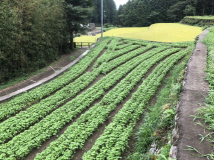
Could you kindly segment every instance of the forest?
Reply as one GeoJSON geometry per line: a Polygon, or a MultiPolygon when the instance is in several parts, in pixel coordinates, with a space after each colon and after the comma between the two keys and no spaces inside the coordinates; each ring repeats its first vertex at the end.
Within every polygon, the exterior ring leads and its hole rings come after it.
{"type": "Polygon", "coordinates": [[[88,16],[90,13],[90,8],[92,5],[92,0],[21,0],[23,1],[15,0],[5,0],[0,2],[0,84],[10,79],[19,76],[23,76],[25,73],[29,73],[44,67],[58,58],[64,53],[68,53],[72,48],[73,33],[74,34],[86,28],[80,26],[80,24],[86,25],[88,22],[88,16]]]}
{"type": "Polygon", "coordinates": [[[194,16],[213,15],[214,11],[214,1],[212,0],[169,0],[165,1],[161,0],[130,0],[124,5],[120,5],[118,10],[117,13],[116,20],[116,24],[119,25],[129,27],[137,27],[148,26],[155,23],[160,23],[179,22],[185,16],[194,16]]]}

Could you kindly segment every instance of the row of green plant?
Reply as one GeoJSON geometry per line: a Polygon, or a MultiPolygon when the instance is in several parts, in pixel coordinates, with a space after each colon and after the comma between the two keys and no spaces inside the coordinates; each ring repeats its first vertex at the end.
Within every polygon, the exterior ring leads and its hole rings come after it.
{"type": "MultiPolygon", "coordinates": [[[[149,42],[145,41],[140,41],[140,42],[136,40],[129,39],[125,39],[119,38],[114,37],[112,41],[115,45],[111,47],[113,48],[111,49],[109,49],[107,53],[106,51],[101,57],[99,57],[94,66],[95,67],[97,67],[104,62],[107,62],[124,54],[136,49],[140,47],[140,46],[144,46],[151,45],[149,42]],[[125,42],[125,46],[124,44],[125,42]]],[[[162,45],[155,45],[155,47],[159,47],[162,45]]]]}
{"type": "MultiPolygon", "coordinates": [[[[22,133],[16,136],[11,140],[7,143],[0,145],[0,154],[4,157],[12,157],[21,158],[27,155],[32,149],[40,146],[45,140],[49,139],[52,135],[56,135],[56,134],[65,124],[69,122],[78,115],[85,109],[91,105],[94,101],[98,99],[124,76],[142,62],[158,52],[158,50],[154,50],[156,51],[151,51],[146,54],[140,55],[142,57],[136,57],[114,70],[104,77],[94,85],[78,96],[74,99],[67,103],[63,106],[53,112],[40,121],[38,117],[33,116],[34,112],[31,113],[23,112],[27,114],[22,116],[22,121],[17,122],[18,118],[12,116],[13,122],[6,125],[9,127],[5,127],[2,125],[1,129],[7,133],[1,132],[1,136],[4,141],[8,140],[14,136],[9,133],[16,134],[23,130],[33,122],[39,121],[35,125],[26,130],[22,133]]],[[[173,49],[168,51],[172,53],[180,49],[173,49]]],[[[47,112],[45,108],[38,112],[47,112]]],[[[9,123],[10,118],[2,123],[9,123]]]]}
{"type": "Polygon", "coordinates": [[[101,42],[97,45],[97,47],[92,50],[81,60],[76,64],[69,69],[70,70],[66,72],[62,75],[48,83],[41,86],[29,92],[20,95],[14,98],[8,102],[0,104],[0,121],[11,116],[15,114],[24,108],[34,103],[38,102],[45,97],[48,96],[55,91],[56,91],[71,82],[85,71],[98,56],[103,50],[106,46],[107,44],[110,40],[108,37],[101,42]]]}
{"type": "MultiPolygon", "coordinates": [[[[89,136],[101,125],[102,125],[109,116],[110,113],[116,108],[119,103],[122,103],[134,87],[142,78],[148,71],[151,67],[162,59],[171,54],[172,54],[178,50],[172,49],[156,54],[150,58],[145,61],[145,58],[140,59],[142,63],[132,71],[113,89],[107,94],[104,97],[99,103],[95,104],[92,108],[80,117],[75,123],[68,127],[66,131],[55,141],[51,143],[49,147],[36,157],[35,159],[43,159],[47,157],[51,159],[69,159],[73,157],[75,150],[82,147],[89,136]],[[57,152],[52,149],[56,147],[60,148],[57,152]]],[[[139,58],[135,60],[139,62],[139,58]]]]}
{"type": "Polygon", "coordinates": [[[115,51],[115,49],[117,46],[118,45],[122,43],[123,42],[118,42],[122,39],[118,38],[110,38],[112,39],[111,43],[112,45],[108,47],[108,49],[105,53],[101,55],[102,56],[98,58],[94,65],[94,67],[98,67],[103,61],[102,60],[103,58],[101,57],[106,57],[106,55],[110,54],[110,53],[115,51]]]}
{"type": "MultiPolygon", "coordinates": [[[[127,43],[119,45],[116,47],[116,50],[119,50],[125,48],[129,46],[132,46],[134,44],[130,43],[127,43]]],[[[123,41],[123,43],[124,43],[124,42],[123,41]]]]}
{"type": "Polygon", "coordinates": [[[95,67],[97,67],[104,62],[108,62],[108,61],[118,57],[121,55],[126,54],[124,53],[129,53],[131,51],[136,49],[140,47],[140,45],[133,45],[122,49],[118,51],[112,51],[104,53],[101,57],[98,58],[94,66],[95,67]]]}
{"type": "MultiPolygon", "coordinates": [[[[96,79],[102,70],[99,68],[100,69],[96,69],[92,72],[87,72],[72,83],[71,83],[58,91],[53,95],[48,97],[47,98],[42,100],[38,103],[32,106],[25,111],[20,113],[15,116],[8,119],[1,123],[0,126],[2,126],[0,130],[2,134],[0,134],[0,143],[4,143],[15,135],[20,132],[37,122],[44,117],[57,108],[61,105],[68,101],[71,98],[75,96],[82,90],[87,87],[90,83],[96,79]],[[14,127],[9,127],[12,126],[14,127]]],[[[107,51],[112,49],[111,48],[112,44],[114,45],[113,40],[109,45],[107,51]]],[[[7,112],[3,112],[2,115],[6,115],[9,113],[7,112]]],[[[10,113],[11,114],[15,112],[13,109],[10,113]]],[[[118,69],[113,72],[118,73],[118,69]]],[[[4,110],[8,111],[7,109],[4,108],[4,110]]],[[[103,84],[105,83],[104,81],[103,84]]]]}
{"type": "Polygon", "coordinates": [[[213,26],[214,24],[214,18],[208,18],[204,17],[204,19],[202,15],[202,17],[193,17],[195,16],[190,17],[186,16],[188,17],[184,17],[180,22],[180,23],[185,24],[191,25],[202,26],[213,26]]]}
{"type": "MultiPolygon", "coordinates": [[[[153,46],[156,47],[164,46],[177,47],[185,48],[192,45],[192,42],[180,42],[170,43],[156,42],[152,42],[153,46]]],[[[143,46],[151,44],[151,43],[150,41],[138,40],[134,39],[122,38],[122,39],[124,43],[129,43],[127,44],[132,43],[134,45],[141,45],[143,46]]]]}
{"type": "Polygon", "coordinates": [[[152,44],[150,45],[149,45],[145,47],[139,48],[133,51],[123,55],[107,63],[104,63],[99,67],[103,69],[102,70],[101,72],[104,74],[105,74],[117,66],[120,65],[125,62],[143,53],[144,52],[145,52],[150,49],[154,47],[153,46],[152,44]]]}
{"type": "Polygon", "coordinates": [[[156,104],[149,107],[149,112],[146,113],[142,123],[136,133],[135,137],[136,141],[134,147],[134,152],[129,155],[127,159],[132,160],[136,160],[153,159],[166,160],[162,157],[165,157],[167,160],[169,156],[169,151],[171,147],[173,142],[171,138],[172,136],[172,130],[175,126],[174,127],[175,121],[175,110],[177,106],[180,96],[185,70],[186,65],[188,62],[192,52],[192,49],[184,59],[183,59],[181,63],[177,65],[171,70],[170,75],[165,81],[166,85],[160,92],[157,97],[157,101],[156,104]],[[160,151],[159,156],[157,153],[153,153],[149,152],[150,147],[153,142],[155,142],[157,148],[159,149],[163,147],[160,151]],[[172,143],[165,143],[169,141],[172,143]],[[165,140],[168,139],[168,141],[165,140]]]}
{"type": "Polygon", "coordinates": [[[179,53],[174,54],[166,59],[158,65],[148,77],[143,82],[138,89],[132,96],[130,100],[126,102],[126,103],[116,116],[114,118],[113,122],[109,124],[106,128],[104,132],[98,139],[92,149],[87,152],[82,158],[86,160],[99,159],[106,159],[113,160],[122,159],[121,155],[124,151],[127,146],[128,148],[128,142],[129,138],[133,132],[133,129],[143,112],[151,97],[153,96],[160,85],[163,79],[167,73],[176,63],[180,59],[190,52],[188,48],[187,50],[178,52],[179,53]]]}
{"type": "Polygon", "coordinates": [[[58,91],[53,95],[48,97],[47,98],[40,101],[39,103],[35,104],[29,108],[25,111],[22,111],[14,116],[0,123],[0,144],[4,143],[14,136],[40,120],[41,119],[48,115],[48,114],[62,105],[66,102],[71,98],[75,97],[79,92],[85,88],[98,77],[99,73],[99,71],[96,71],[92,72],[88,72],[83,75],[73,82],[58,91]]]}

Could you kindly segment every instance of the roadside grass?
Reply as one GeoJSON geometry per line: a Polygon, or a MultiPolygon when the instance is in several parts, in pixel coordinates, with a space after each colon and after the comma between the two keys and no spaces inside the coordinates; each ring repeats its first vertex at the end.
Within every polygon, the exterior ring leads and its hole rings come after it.
{"type": "Polygon", "coordinates": [[[190,18],[201,19],[214,19],[214,16],[186,16],[186,18],[190,18]]]}
{"type": "Polygon", "coordinates": [[[182,24],[184,24],[194,26],[200,26],[198,27],[207,26],[213,26],[214,24],[214,16],[210,16],[212,15],[208,16],[187,16],[183,18],[180,22],[182,24]]]}
{"type": "MultiPolygon", "coordinates": [[[[213,134],[214,130],[214,28],[213,26],[210,30],[210,32],[203,41],[207,46],[208,48],[207,68],[207,79],[209,83],[209,88],[210,88],[208,97],[206,99],[206,104],[204,104],[200,109],[199,107],[198,112],[195,116],[194,114],[195,119],[202,119],[207,125],[207,129],[211,131],[211,134],[208,135],[204,137],[201,137],[202,141],[206,139],[209,142],[213,144],[214,140],[213,134]]],[[[186,150],[192,150],[196,152],[197,153],[193,156],[207,157],[207,159],[214,159],[214,154],[212,153],[205,155],[202,154],[198,151],[192,146],[188,146],[188,149],[186,150]]]]}
{"type": "Polygon", "coordinates": [[[107,28],[103,28],[103,30],[104,32],[109,31],[109,30],[119,28],[117,27],[111,27],[107,28]]]}
{"type": "Polygon", "coordinates": [[[147,106],[149,110],[145,115],[145,117],[142,122],[136,134],[136,141],[134,149],[134,152],[130,154],[127,158],[129,160],[144,160],[146,159],[151,160],[155,159],[162,160],[168,159],[171,146],[172,146],[172,138],[173,134],[172,133],[175,126],[175,120],[176,108],[180,98],[180,93],[182,89],[182,85],[184,77],[185,69],[186,66],[192,53],[191,51],[178,65],[177,64],[171,72],[169,77],[165,79],[165,87],[158,93],[157,100],[156,104],[151,106],[147,106]],[[149,152],[151,144],[155,144],[155,148],[159,150],[159,152],[149,152]]]}

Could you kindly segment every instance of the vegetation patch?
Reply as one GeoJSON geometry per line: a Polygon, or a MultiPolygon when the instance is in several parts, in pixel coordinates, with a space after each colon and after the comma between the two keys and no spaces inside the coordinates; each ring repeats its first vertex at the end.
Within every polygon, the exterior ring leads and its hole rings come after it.
{"type": "Polygon", "coordinates": [[[213,26],[214,24],[214,16],[187,16],[183,18],[180,22],[180,23],[185,24],[191,25],[194,26],[213,26]]]}
{"type": "Polygon", "coordinates": [[[188,56],[187,56],[177,65],[170,72],[169,77],[164,80],[166,86],[158,93],[157,100],[156,104],[147,107],[149,110],[149,112],[145,113],[145,117],[142,122],[142,123],[136,133],[136,141],[134,149],[134,152],[129,155],[127,159],[132,160],[142,160],[147,159],[156,160],[154,159],[163,160],[168,159],[170,149],[173,143],[174,143],[173,138],[173,132],[175,121],[176,108],[179,101],[184,75],[185,68],[188,62],[192,52],[189,52],[188,56]]]}
{"type": "MultiPolygon", "coordinates": [[[[206,137],[209,142],[213,142],[213,133],[214,129],[213,125],[214,113],[214,28],[213,26],[210,30],[210,32],[203,41],[207,46],[208,48],[207,68],[207,79],[209,83],[209,89],[210,87],[209,94],[209,95],[206,100],[207,103],[200,108],[198,114],[195,115],[195,118],[199,118],[203,120],[207,125],[207,129],[211,131],[212,132],[204,137],[201,137],[202,142],[206,137]]],[[[191,146],[189,146],[189,149],[192,150],[196,151],[196,154],[202,157],[207,157],[207,159],[213,159],[214,157],[214,155],[211,153],[207,155],[203,155],[194,148],[191,146]]]]}

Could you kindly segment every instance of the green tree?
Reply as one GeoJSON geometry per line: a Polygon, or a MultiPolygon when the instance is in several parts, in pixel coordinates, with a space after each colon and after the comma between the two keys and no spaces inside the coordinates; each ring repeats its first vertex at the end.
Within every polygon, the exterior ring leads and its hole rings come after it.
{"type": "Polygon", "coordinates": [[[73,44],[73,40],[74,34],[76,34],[85,30],[88,27],[86,27],[89,21],[88,20],[88,16],[90,13],[90,6],[92,5],[92,1],[90,0],[65,0],[65,9],[67,25],[66,30],[67,28],[67,32],[65,36],[66,37],[65,42],[66,42],[68,38],[70,42],[70,47],[68,48],[72,49],[74,48],[73,44]]]}
{"type": "Polygon", "coordinates": [[[30,72],[36,69],[40,68],[44,66],[58,57],[59,53],[59,49],[62,43],[62,34],[65,24],[63,17],[63,0],[52,0],[51,2],[48,0],[5,0],[0,2],[0,83],[14,77],[18,76],[22,73],[30,72]]]}
{"type": "MultiPolygon", "coordinates": [[[[104,23],[115,24],[116,22],[116,6],[114,0],[103,0],[104,14],[105,15],[104,18],[104,23]]],[[[101,0],[93,0],[93,10],[90,16],[89,15],[90,20],[92,23],[96,23],[101,24],[101,0]]]]}
{"type": "Polygon", "coordinates": [[[120,5],[116,13],[116,23],[115,21],[116,25],[121,25],[122,26],[123,25],[122,21],[123,17],[124,5],[120,5]]]}

